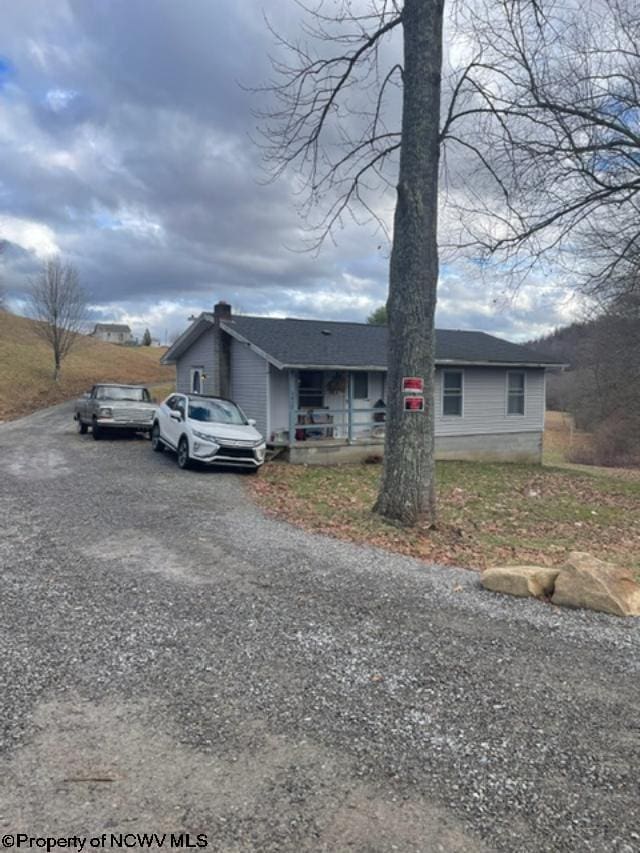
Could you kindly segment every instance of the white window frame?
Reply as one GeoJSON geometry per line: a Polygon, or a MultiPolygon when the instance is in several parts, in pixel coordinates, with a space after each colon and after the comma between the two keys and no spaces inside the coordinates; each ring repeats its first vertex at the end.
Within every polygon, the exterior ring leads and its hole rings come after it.
{"type": "Polygon", "coordinates": [[[199,393],[203,395],[204,387],[204,367],[196,365],[190,368],[190,372],[189,393],[195,393],[193,385],[194,376],[197,370],[200,375],[200,389],[199,393]]]}
{"type": "Polygon", "coordinates": [[[465,373],[464,369],[458,368],[448,368],[442,370],[441,379],[441,414],[443,418],[464,418],[465,382],[465,373]],[[444,406],[445,394],[445,375],[450,373],[460,374],[461,378],[460,401],[461,399],[460,414],[445,414],[444,406]]]}
{"type": "Polygon", "coordinates": [[[505,391],[505,413],[507,417],[525,417],[527,404],[527,371],[523,369],[506,370],[505,391]],[[523,412],[509,412],[509,396],[510,390],[509,381],[509,377],[515,374],[523,376],[523,392],[522,396],[523,400],[523,412]]]}

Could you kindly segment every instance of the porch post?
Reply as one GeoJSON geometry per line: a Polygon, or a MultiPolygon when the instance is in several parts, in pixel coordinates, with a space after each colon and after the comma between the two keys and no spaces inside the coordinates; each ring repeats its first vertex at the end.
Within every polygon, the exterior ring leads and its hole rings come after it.
{"type": "Polygon", "coordinates": [[[296,420],[295,411],[297,408],[297,393],[296,372],[290,368],[288,372],[289,396],[289,446],[293,445],[295,441],[295,434],[296,420]]]}
{"type": "Polygon", "coordinates": [[[347,375],[347,402],[348,414],[347,412],[348,420],[348,442],[351,443],[353,438],[353,374],[350,370],[347,375]]]}

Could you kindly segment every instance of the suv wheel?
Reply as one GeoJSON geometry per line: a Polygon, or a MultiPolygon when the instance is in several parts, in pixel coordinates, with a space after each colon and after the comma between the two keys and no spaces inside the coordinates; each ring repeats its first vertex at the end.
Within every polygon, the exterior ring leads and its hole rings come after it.
{"type": "Polygon", "coordinates": [[[177,453],[177,458],[178,466],[182,469],[187,469],[190,465],[189,450],[187,438],[183,436],[179,441],[177,453]]]}
{"type": "Polygon", "coordinates": [[[160,429],[158,423],[154,423],[151,432],[151,446],[153,451],[160,453],[162,453],[164,449],[164,445],[160,437],[160,429]]]}
{"type": "Polygon", "coordinates": [[[77,430],[79,434],[86,434],[88,429],[87,425],[81,420],[79,416],[77,418],[77,430]]]}

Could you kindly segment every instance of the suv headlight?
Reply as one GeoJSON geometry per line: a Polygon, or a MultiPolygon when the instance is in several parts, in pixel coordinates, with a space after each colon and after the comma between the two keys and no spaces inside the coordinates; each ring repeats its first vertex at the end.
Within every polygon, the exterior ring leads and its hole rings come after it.
{"type": "Polygon", "coordinates": [[[112,417],[113,413],[112,408],[106,407],[101,407],[99,410],[99,416],[104,417],[112,417]]]}
{"type": "Polygon", "coordinates": [[[203,441],[209,442],[214,444],[218,444],[218,440],[213,436],[199,431],[194,429],[192,431],[194,436],[198,438],[203,441]]]}
{"type": "Polygon", "coordinates": [[[257,461],[263,461],[265,456],[266,450],[266,446],[265,442],[260,442],[254,449],[257,461]]]}

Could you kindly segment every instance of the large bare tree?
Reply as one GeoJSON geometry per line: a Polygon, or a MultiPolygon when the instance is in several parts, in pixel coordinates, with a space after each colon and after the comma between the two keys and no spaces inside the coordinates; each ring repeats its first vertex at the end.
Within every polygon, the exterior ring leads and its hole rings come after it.
{"type": "Polygon", "coordinates": [[[444,0],[375,0],[367,7],[345,1],[325,15],[323,3],[308,9],[302,42],[278,36],[281,59],[274,61],[276,79],[265,88],[277,103],[263,115],[267,155],[277,173],[294,166],[298,168],[309,205],[331,198],[319,225],[319,241],[361,210],[385,228],[385,216],[379,205],[389,180],[396,179],[397,193],[390,267],[388,304],[389,332],[386,438],[383,480],[375,509],[384,516],[403,524],[435,522],[433,385],[434,381],[434,318],[438,272],[437,229],[439,137],[443,10],[444,0]],[[418,376],[424,380],[426,411],[403,412],[402,376],[418,376]],[[388,41],[401,31],[403,38],[403,62],[387,61],[388,41]],[[398,105],[397,88],[402,84],[401,127],[388,128],[388,112],[398,105]]]}
{"type": "Polygon", "coordinates": [[[45,262],[39,275],[32,281],[29,296],[30,316],[37,321],[35,327],[36,333],[51,347],[54,363],[53,380],[58,381],[63,360],[78,342],[86,321],[87,299],[80,282],[78,272],[74,266],[56,257],[45,262]]]}
{"type": "Polygon", "coordinates": [[[468,0],[459,6],[458,23],[468,54],[455,72],[454,96],[442,128],[448,148],[467,152],[468,160],[454,159],[447,174],[449,219],[458,222],[450,248],[462,247],[493,261],[493,269],[522,277],[533,269],[539,273],[544,262],[590,295],[616,298],[638,288],[640,279],[640,12],[636,0],[468,0]]]}
{"type": "Polygon", "coordinates": [[[389,394],[384,474],[376,509],[383,515],[406,524],[435,520],[433,445],[434,314],[438,271],[438,249],[493,262],[492,273],[519,282],[533,271],[540,276],[545,261],[591,294],[618,295],[638,287],[640,256],[638,192],[640,186],[640,25],[635,0],[457,0],[448,27],[448,49],[443,67],[443,0],[344,0],[331,6],[318,0],[312,8],[301,4],[306,16],[299,40],[276,34],[280,49],[274,62],[275,78],[264,90],[271,100],[262,115],[266,154],[276,176],[288,169],[308,212],[319,210],[315,246],[350,219],[369,218],[385,228],[384,194],[391,182],[397,187],[389,281],[389,394]],[[401,377],[414,374],[424,378],[427,412],[403,414],[401,377]],[[403,60],[388,42],[403,38],[403,60]],[[443,227],[437,242],[438,200],[443,227]]]}

